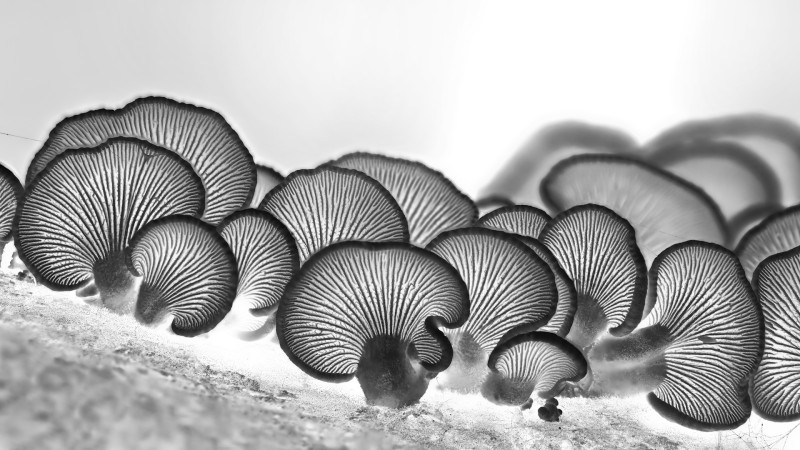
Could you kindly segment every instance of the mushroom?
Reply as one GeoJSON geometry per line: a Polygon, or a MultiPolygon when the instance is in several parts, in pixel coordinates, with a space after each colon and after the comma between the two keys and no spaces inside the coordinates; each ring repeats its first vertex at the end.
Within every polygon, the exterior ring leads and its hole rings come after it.
{"type": "Polygon", "coordinates": [[[615,155],[578,155],[558,163],[541,183],[542,196],[555,210],[562,211],[577,205],[592,203],[608,207],[631,223],[636,231],[638,244],[649,267],[659,253],[675,243],[696,239],[724,245],[727,241],[727,230],[719,208],[707,194],[697,187],[663,170],[633,159],[615,155]]]}
{"type": "Polygon", "coordinates": [[[405,216],[391,194],[373,179],[358,171],[329,166],[322,166],[312,170],[299,170],[290,174],[285,181],[268,193],[258,208],[272,214],[288,228],[297,243],[301,265],[315,252],[333,243],[343,241],[408,242],[409,232],[405,216]]]}
{"type": "Polygon", "coordinates": [[[176,154],[136,139],[116,137],[93,149],[68,150],[59,155],[28,184],[23,202],[19,206],[14,234],[20,257],[38,281],[53,290],[74,290],[94,281],[104,306],[120,313],[133,312],[135,281],[125,265],[124,251],[133,235],[149,221],[172,214],[202,215],[205,193],[200,179],[188,164],[176,154]]]}
{"type": "Polygon", "coordinates": [[[751,384],[750,393],[753,403],[753,408],[759,415],[772,421],[793,421],[800,418],[800,349],[797,344],[800,339],[800,260],[800,246],[789,251],[770,256],[759,264],[753,276],[753,285],[763,313],[765,330],[764,335],[764,353],[751,384]]]}
{"type": "Polygon", "coordinates": [[[171,324],[170,329],[177,335],[191,337],[208,331],[215,327],[230,310],[237,291],[238,272],[234,255],[226,243],[213,226],[190,216],[173,215],[154,220],[143,227],[134,235],[125,253],[126,264],[134,275],[142,278],[135,310],[136,320],[149,325],[171,324]]]}
{"type": "Polygon", "coordinates": [[[550,250],[566,273],[573,281],[577,296],[577,305],[572,326],[566,339],[581,350],[587,350],[606,330],[614,336],[628,335],[638,324],[644,311],[647,285],[646,270],[643,257],[636,244],[636,233],[629,223],[608,208],[596,205],[580,205],[572,208],[560,214],[547,224],[540,234],[541,242],[550,250]]]}
{"type": "Polygon", "coordinates": [[[597,343],[587,355],[594,377],[594,388],[619,394],[647,391],[650,404],[662,416],[684,426],[705,431],[731,429],[743,424],[750,415],[751,406],[747,391],[747,385],[761,358],[764,332],[762,316],[757,299],[736,256],[730,251],[718,245],[699,241],[691,241],[673,245],[658,256],[650,270],[651,296],[657,297],[654,308],[645,325],[622,339],[607,338],[597,343]]]}
{"type": "Polygon", "coordinates": [[[772,203],[758,204],[746,209],[732,218],[728,221],[729,235],[729,242],[740,244],[744,235],[770,215],[774,214],[784,209],[779,203],[770,202],[772,203]]]}
{"type": "Polygon", "coordinates": [[[52,130],[47,140],[31,161],[27,174],[26,184],[30,183],[56,156],[69,149],[97,146],[112,137],[125,137],[138,138],[174,152],[190,163],[201,179],[207,194],[204,218],[209,223],[217,223],[226,216],[250,202],[256,182],[256,172],[252,157],[237,134],[221,115],[212,110],[161,97],[144,97],[136,100],[117,110],[95,110],[65,118],[52,130]]]}
{"type": "Polygon", "coordinates": [[[507,206],[511,206],[515,204],[512,201],[504,197],[500,196],[487,196],[475,201],[475,205],[478,211],[479,217],[482,217],[490,212],[502,207],[507,206]]]}
{"type": "Polygon", "coordinates": [[[279,172],[269,167],[262,165],[256,165],[256,183],[253,195],[248,208],[256,209],[261,203],[266,194],[276,186],[282,182],[284,178],[279,172]]]}
{"type": "Polygon", "coordinates": [[[453,328],[462,325],[469,315],[470,304],[466,286],[453,267],[433,253],[406,243],[382,243],[342,242],[326,247],[312,256],[291,280],[278,306],[276,331],[282,348],[292,361],[306,373],[321,380],[339,383],[357,377],[369,405],[401,407],[416,403],[426,391],[430,378],[449,366],[452,356],[452,347],[447,339],[437,327],[453,328]]]}
{"type": "Polygon", "coordinates": [[[795,205],[768,216],[756,226],[750,229],[742,238],[735,251],[740,260],[748,279],[752,280],[754,271],[761,262],[770,256],[790,250],[800,245],[800,205],[795,205]]]}
{"type": "Polygon", "coordinates": [[[530,205],[543,208],[547,205],[540,193],[540,183],[553,166],[559,161],[573,155],[588,153],[633,154],[638,146],[631,137],[616,129],[574,121],[564,121],[545,126],[530,138],[505,165],[483,191],[483,196],[501,196],[509,199],[514,203],[530,205]]]}
{"type": "Polygon", "coordinates": [[[587,362],[579,350],[565,340],[551,333],[537,331],[516,336],[497,346],[492,352],[488,361],[490,374],[481,387],[482,395],[488,400],[501,405],[524,405],[530,398],[534,391],[538,392],[539,397],[547,399],[558,395],[563,389],[567,381],[577,382],[587,375],[587,362]]]}
{"type": "Polygon", "coordinates": [[[513,205],[498,208],[483,216],[478,220],[477,225],[483,227],[496,229],[507,232],[532,238],[538,238],[541,231],[551,218],[546,212],[538,208],[526,205],[513,205]]]}
{"type": "MultiPolygon", "coordinates": [[[[14,231],[15,216],[19,203],[23,200],[24,190],[21,184],[14,174],[9,169],[0,164],[0,254],[3,254],[4,247],[13,239],[14,231]]],[[[3,268],[9,267],[4,263],[3,268]]]]}
{"type": "Polygon", "coordinates": [[[468,288],[471,304],[471,316],[459,329],[446,332],[454,347],[454,360],[449,369],[437,379],[442,387],[456,390],[469,391],[478,387],[488,373],[486,364],[490,353],[510,333],[518,334],[537,329],[548,323],[555,311],[558,297],[553,273],[548,266],[534,251],[509,234],[494,230],[479,228],[465,228],[442,233],[428,245],[428,249],[452,264],[464,280],[468,288]]]}
{"type": "Polygon", "coordinates": [[[477,219],[477,209],[471,199],[460,191],[441,173],[419,162],[362,152],[348,154],[327,164],[333,166],[357,170],[376,180],[391,193],[407,218],[411,243],[423,247],[432,239],[443,231],[472,225],[477,219]]]}
{"type": "Polygon", "coordinates": [[[216,329],[228,329],[241,338],[253,338],[270,332],[274,326],[274,312],[287,284],[298,268],[299,259],[294,240],[286,227],[269,213],[260,210],[248,209],[234,213],[226,218],[218,225],[217,230],[230,247],[236,259],[239,276],[236,298],[230,311],[216,329]]]}

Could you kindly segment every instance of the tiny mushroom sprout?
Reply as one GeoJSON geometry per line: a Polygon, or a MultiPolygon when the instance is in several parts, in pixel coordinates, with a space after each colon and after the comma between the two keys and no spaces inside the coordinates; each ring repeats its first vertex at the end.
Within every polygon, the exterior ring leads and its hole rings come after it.
{"type": "Polygon", "coordinates": [[[256,183],[253,195],[249,205],[250,208],[258,208],[266,194],[283,181],[284,177],[277,171],[269,167],[262,165],[256,165],[256,183]]]}
{"type": "Polygon", "coordinates": [[[442,233],[426,247],[453,265],[468,286],[471,304],[471,315],[464,325],[457,329],[446,332],[454,347],[454,360],[450,368],[439,376],[438,380],[441,387],[464,391],[476,390],[488,373],[487,364],[489,354],[510,333],[521,333],[535,330],[547,324],[555,312],[558,296],[553,274],[549,267],[534,251],[510,234],[483,228],[465,228],[442,233]]]}
{"type": "Polygon", "coordinates": [[[376,180],[391,193],[407,218],[411,243],[423,247],[432,239],[443,231],[470,226],[477,220],[477,209],[471,199],[457,189],[450,180],[440,173],[419,162],[362,152],[348,154],[327,164],[334,166],[357,170],[376,180]]]}
{"type": "Polygon", "coordinates": [[[322,166],[312,170],[299,170],[290,174],[285,181],[268,193],[258,208],[270,213],[286,225],[296,242],[301,265],[314,253],[331,244],[343,241],[393,242],[408,242],[409,233],[406,218],[391,194],[373,179],[358,171],[328,166],[322,166]]]}
{"type": "Polygon", "coordinates": [[[737,428],[747,420],[751,412],[748,385],[762,355],[764,340],[764,327],[760,306],[739,262],[732,252],[716,244],[688,240],[668,248],[655,261],[650,271],[651,295],[656,296],[654,308],[642,327],[622,339],[607,338],[597,343],[587,355],[594,377],[594,386],[602,392],[622,394],[649,391],[648,399],[652,407],[665,418],[690,428],[707,431],[737,428]]]}
{"type": "Polygon", "coordinates": [[[727,243],[727,229],[719,208],[704,191],[675,175],[635,159],[612,155],[577,155],[562,161],[555,166],[541,183],[542,196],[556,211],[562,211],[581,204],[597,204],[609,208],[630,222],[636,232],[637,241],[648,267],[661,251],[676,243],[691,240],[701,240],[723,245],[727,243]]]}
{"type": "Polygon", "coordinates": [[[431,377],[448,367],[452,358],[452,348],[448,340],[437,327],[453,328],[462,325],[469,315],[470,304],[467,288],[455,269],[435,254],[407,243],[381,243],[343,242],[329,246],[313,255],[290,281],[278,306],[276,329],[281,347],[294,363],[311,376],[325,381],[342,382],[357,377],[368,404],[398,408],[416,403],[426,391],[431,377]]]}
{"type": "Polygon", "coordinates": [[[68,150],[60,154],[27,185],[24,199],[18,208],[14,236],[20,257],[38,281],[54,290],[73,290],[93,282],[105,306],[121,314],[134,311],[136,281],[125,264],[124,251],[133,235],[143,226],[154,219],[173,214],[200,216],[203,211],[205,193],[200,179],[188,164],[176,154],[136,139],[114,138],[96,148],[68,150]]]}
{"type": "Polygon", "coordinates": [[[239,276],[237,294],[231,310],[216,329],[228,329],[240,337],[256,337],[269,332],[274,325],[273,314],[288,282],[298,269],[299,259],[294,240],[286,227],[267,212],[251,209],[236,212],[224,219],[218,226],[218,231],[230,247],[236,259],[239,276]]]}
{"type": "Polygon", "coordinates": [[[21,184],[14,174],[4,166],[0,165],[0,254],[7,243],[13,239],[15,219],[15,215],[19,204],[23,200],[24,190],[21,184]]]}
{"type": "Polygon", "coordinates": [[[492,352],[488,361],[490,373],[481,388],[482,395],[491,402],[504,405],[524,405],[536,390],[540,398],[552,398],[562,391],[567,381],[577,382],[587,375],[587,363],[580,351],[565,340],[551,333],[534,331],[511,338],[497,346],[492,352]]]}
{"type": "Polygon", "coordinates": [[[171,329],[175,334],[192,337],[213,329],[230,310],[236,294],[238,275],[235,257],[223,238],[218,234],[214,227],[198,219],[189,216],[173,215],[154,220],[143,227],[135,234],[126,250],[126,263],[133,274],[142,278],[135,310],[136,319],[147,325],[171,325],[171,329]]]}
{"type": "Polygon", "coordinates": [[[800,246],[790,251],[774,255],[766,259],[757,267],[752,281],[763,312],[765,328],[764,354],[752,381],[750,391],[754,410],[760,415],[772,421],[790,421],[800,419],[800,348],[797,344],[800,339],[800,246]]]}
{"type": "Polygon", "coordinates": [[[544,229],[540,235],[541,242],[550,250],[566,273],[573,281],[577,296],[577,308],[571,328],[566,339],[582,351],[588,349],[606,330],[614,336],[622,336],[631,332],[640,322],[644,310],[647,285],[647,275],[643,257],[636,244],[635,232],[629,223],[608,208],[596,205],[580,205],[572,208],[556,216],[544,229]]]}
{"type": "Polygon", "coordinates": [[[65,118],[52,130],[47,140],[31,161],[27,174],[26,184],[31,182],[58,155],[69,149],[96,146],[113,137],[129,137],[141,139],[176,153],[189,163],[202,180],[206,195],[206,204],[203,219],[213,225],[250,202],[256,182],[256,170],[250,153],[234,130],[218,112],[162,97],[144,97],[136,100],[117,110],[95,110],[65,118]]]}
{"type": "Polygon", "coordinates": [[[746,233],[736,247],[736,251],[748,279],[752,280],[754,272],[759,264],[769,256],[785,252],[800,245],[800,204],[785,209],[771,215],[766,218],[746,233]]]}
{"type": "Polygon", "coordinates": [[[729,242],[738,244],[742,242],[743,236],[769,216],[777,213],[785,208],[779,203],[772,202],[770,203],[760,204],[754,205],[738,214],[730,220],[728,224],[729,228],[730,236],[729,242]]]}

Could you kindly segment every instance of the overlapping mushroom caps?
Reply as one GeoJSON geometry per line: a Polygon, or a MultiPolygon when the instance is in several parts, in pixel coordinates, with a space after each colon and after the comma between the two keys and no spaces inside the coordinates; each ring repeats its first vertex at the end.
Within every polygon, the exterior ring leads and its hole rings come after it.
{"type": "Polygon", "coordinates": [[[27,186],[25,197],[18,210],[14,237],[22,260],[40,282],[55,290],[73,290],[93,280],[105,306],[119,312],[131,312],[133,307],[132,289],[135,283],[125,264],[123,252],[133,235],[149,221],[172,214],[202,215],[205,193],[200,179],[188,164],[176,154],[136,139],[115,138],[94,149],[68,150],[59,155],[27,186]]]}
{"type": "Polygon", "coordinates": [[[510,200],[501,196],[495,196],[491,196],[483,197],[475,201],[475,205],[478,211],[478,216],[481,217],[499,208],[506,206],[512,206],[515,204],[510,200]]]}
{"type": "Polygon", "coordinates": [[[592,203],[608,207],[631,223],[636,231],[638,245],[649,267],[658,254],[673,244],[689,240],[701,240],[723,245],[727,243],[727,229],[718,207],[705,192],[693,185],[669,173],[648,164],[626,157],[610,155],[578,155],[558,163],[541,183],[542,197],[557,211],[563,211],[577,205],[592,203]]]}
{"type": "Polygon", "coordinates": [[[540,182],[557,162],[573,155],[589,153],[635,154],[637,146],[633,139],[619,130],[575,121],[566,121],[548,125],[537,132],[506,164],[483,191],[484,196],[501,196],[519,204],[526,204],[543,208],[548,207],[540,193],[540,182]]]}
{"type": "Polygon", "coordinates": [[[757,267],[753,279],[754,288],[763,312],[765,328],[764,336],[765,340],[763,357],[752,380],[750,393],[754,410],[760,415],[772,421],[790,421],[800,419],[800,348],[797,344],[800,339],[800,246],[790,251],[774,255],[766,259],[757,267]]]}
{"type": "Polygon", "coordinates": [[[423,247],[432,239],[443,231],[472,225],[477,219],[477,209],[471,199],[458,190],[444,175],[418,162],[361,152],[348,154],[327,164],[334,166],[357,170],[364,173],[377,181],[391,193],[407,218],[411,243],[423,247]]]}
{"type": "Polygon", "coordinates": [[[313,170],[298,170],[289,175],[286,180],[267,194],[259,208],[272,214],[288,228],[295,240],[301,265],[315,252],[333,243],[343,241],[396,242],[408,242],[409,233],[406,218],[392,195],[375,180],[358,171],[328,166],[322,166],[313,170]]]}
{"type": "Polygon", "coordinates": [[[220,325],[220,329],[227,328],[240,337],[254,337],[270,332],[274,325],[273,314],[288,282],[298,269],[299,259],[294,240],[286,227],[270,214],[259,210],[248,209],[231,214],[221,222],[217,229],[231,249],[236,259],[239,276],[236,298],[230,311],[220,325]]]}
{"type": "Polygon", "coordinates": [[[134,315],[142,323],[154,325],[170,322],[172,331],[181,336],[194,336],[214,328],[230,310],[237,292],[238,272],[234,255],[224,240],[211,225],[190,216],[173,215],[154,220],[143,227],[132,237],[129,247],[125,250],[126,263],[133,274],[142,278],[134,315]]]}
{"type": "Polygon", "coordinates": [[[559,394],[563,389],[567,381],[577,382],[587,375],[587,363],[580,351],[565,340],[553,334],[545,332],[531,332],[516,336],[497,346],[492,352],[488,361],[490,374],[481,387],[481,392],[485,398],[495,403],[507,405],[522,405],[529,400],[535,390],[541,398],[550,398],[559,394]]]}
{"type": "Polygon", "coordinates": [[[487,374],[487,364],[489,353],[511,332],[519,333],[535,330],[547,323],[554,314],[558,298],[553,273],[545,262],[532,250],[509,234],[494,230],[481,228],[464,228],[443,233],[431,242],[427,248],[453,265],[467,285],[471,303],[471,315],[464,325],[457,329],[446,333],[454,346],[454,361],[450,368],[437,379],[442,387],[468,391],[477,387],[487,374]]]}
{"type": "Polygon", "coordinates": [[[628,222],[609,209],[598,205],[580,205],[572,208],[560,214],[548,223],[540,235],[541,242],[550,250],[568,276],[573,280],[577,296],[577,308],[567,340],[582,350],[591,346],[596,339],[607,331],[615,336],[622,336],[631,332],[639,323],[644,312],[647,287],[647,276],[643,257],[636,244],[636,233],[628,222]]]}
{"type": "Polygon", "coordinates": [[[448,340],[437,327],[458,327],[468,318],[470,306],[467,288],[453,267],[435,254],[406,243],[374,243],[344,242],[329,246],[311,257],[292,280],[279,303],[276,330],[282,348],[294,363],[307,373],[322,380],[340,382],[356,376],[369,404],[394,407],[402,407],[416,402],[426,391],[430,378],[450,364],[453,350],[448,340]]]}
{"type": "Polygon", "coordinates": [[[741,266],[733,253],[717,245],[694,240],[670,247],[657,258],[650,271],[651,295],[657,297],[653,311],[647,318],[647,325],[620,339],[607,338],[597,343],[588,355],[594,378],[594,387],[617,393],[652,390],[647,399],[661,415],[684,426],[701,430],[733,429],[745,422],[750,415],[751,405],[747,391],[749,381],[762,355],[764,330],[760,307],[741,266]]]}
{"type": "Polygon", "coordinates": [[[15,216],[19,203],[23,200],[24,190],[21,184],[14,174],[4,166],[0,165],[0,252],[1,254],[5,246],[13,237],[15,216]]]}
{"type": "Polygon", "coordinates": [[[48,139],[31,161],[26,178],[27,185],[58,155],[69,149],[97,146],[112,137],[129,137],[142,139],[160,147],[173,151],[189,162],[201,179],[206,192],[206,204],[203,219],[210,223],[217,223],[225,217],[250,202],[256,182],[255,166],[251,155],[236,133],[220,114],[211,110],[161,97],[144,97],[136,100],[117,110],[95,110],[65,118],[52,130],[48,139]]]}
{"type": "Polygon", "coordinates": [[[256,183],[251,201],[250,200],[249,208],[258,208],[266,194],[283,181],[284,177],[274,169],[263,165],[256,165],[256,183]]]}
{"type": "Polygon", "coordinates": [[[772,214],[748,231],[742,238],[736,248],[736,253],[739,257],[748,279],[752,280],[753,274],[759,264],[769,256],[785,252],[800,245],[800,204],[772,214]]]}

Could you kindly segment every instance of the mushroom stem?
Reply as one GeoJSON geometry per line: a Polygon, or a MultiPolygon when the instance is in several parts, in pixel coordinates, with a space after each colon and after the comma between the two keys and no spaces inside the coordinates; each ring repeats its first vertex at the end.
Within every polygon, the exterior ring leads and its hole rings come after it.
{"type": "Polygon", "coordinates": [[[440,387],[466,393],[476,391],[489,373],[487,365],[489,356],[487,352],[483,349],[469,332],[460,330],[447,334],[453,348],[453,358],[449,367],[436,378],[440,387]]]}
{"type": "Polygon", "coordinates": [[[110,255],[103,259],[97,261],[93,268],[94,282],[103,305],[112,311],[121,314],[131,314],[135,308],[138,286],[137,279],[130,273],[126,265],[123,252],[118,252],[110,255]]]}
{"type": "Polygon", "coordinates": [[[414,347],[408,343],[395,336],[380,335],[371,339],[365,344],[356,374],[367,401],[369,405],[400,408],[417,403],[427,389],[431,373],[420,365],[414,347]]]}
{"type": "Polygon", "coordinates": [[[585,294],[579,294],[577,303],[578,307],[575,313],[573,324],[566,338],[566,340],[585,352],[599,336],[605,332],[608,327],[608,319],[601,306],[595,299],[585,294]]]}

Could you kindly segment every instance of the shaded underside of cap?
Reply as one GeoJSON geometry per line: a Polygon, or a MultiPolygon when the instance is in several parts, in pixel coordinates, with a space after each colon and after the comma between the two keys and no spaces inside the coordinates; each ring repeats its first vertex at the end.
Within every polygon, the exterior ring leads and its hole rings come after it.
{"type": "Polygon", "coordinates": [[[407,242],[409,235],[407,223],[403,212],[389,192],[373,179],[358,171],[335,167],[323,166],[313,170],[299,170],[289,175],[286,180],[267,194],[259,208],[272,214],[288,228],[296,242],[301,264],[317,251],[335,242],[348,241],[391,242],[407,242]]]}
{"type": "Polygon", "coordinates": [[[526,205],[515,205],[498,208],[483,216],[478,220],[477,225],[482,227],[495,229],[532,238],[538,238],[540,233],[544,227],[551,218],[546,212],[538,208],[526,205]]]}
{"type": "Polygon", "coordinates": [[[451,328],[461,326],[469,315],[470,306],[467,288],[453,267],[435,254],[406,243],[378,243],[344,242],[329,246],[311,257],[292,280],[279,303],[277,315],[277,333],[282,348],[296,365],[312,376],[329,381],[344,381],[353,377],[366,344],[376,338],[390,337],[414,346],[422,364],[426,369],[438,372],[447,368],[452,357],[452,347],[436,326],[451,328]]]}
{"type": "Polygon", "coordinates": [[[750,392],[753,402],[753,408],[760,415],[773,421],[790,421],[800,419],[800,349],[797,344],[800,339],[800,246],[790,251],[769,257],[760,264],[755,272],[753,282],[763,312],[765,328],[765,340],[763,357],[753,379],[750,392]]]}
{"type": "Polygon", "coordinates": [[[454,184],[441,173],[419,162],[362,152],[348,154],[327,164],[334,166],[357,170],[364,173],[377,181],[392,194],[407,218],[410,235],[410,242],[419,246],[424,246],[432,239],[443,231],[472,225],[477,219],[477,209],[471,199],[456,188],[454,184]]]}
{"type": "MultiPolygon", "coordinates": [[[[572,208],[556,216],[545,228],[540,235],[542,243],[550,250],[566,273],[573,281],[578,297],[578,314],[590,305],[581,302],[591,301],[600,307],[608,322],[612,334],[616,336],[625,335],[634,329],[641,319],[644,306],[647,284],[646,269],[642,255],[636,244],[636,233],[629,223],[608,208],[596,205],[580,205],[572,208]]],[[[572,326],[583,326],[577,323],[572,326]]]]}
{"type": "Polygon", "coordinates": [[[143,277],[136,308],[137,319],[145,323],[152,323],[167,313],[173,315],[172,330],[178,335],[193,336],[210,330],[220,322],[230,309],[236,295],[238,272],[234,256],[227,244],[214,227],[194,218],[186,216],[168,216],[149,223],[136,234],[126,252],[126,261],[130,270],[137,276],[143,277]]]}
{"type": "Polygon", "coordinates": [[[762,354],[764,332],[760,307],[739,263],[734,254],[720,246],[703,242],[691,241],[672,246],[657,257],[650,272],[650,281],[657,298],[648,321],[668,333],[668,344],[663,356],[666,363],[666,375],[664,381],[648,397],[653,407],[664,416],[687,427],[704,430],[732,429],[748,420],[751,408],[747,386],[762,354]]]}
{"type": "Polygon", "coordinates": [[[0,245],[12,239],[15,217],[16,212],[19,204],[23,199],[24,191],[20,182],[12,172],[4,166],[0,164],[0,245]]]}
{"type": "Polygon", "coordinates": [[[128,137],[141,139],[175,152],[190,163],[201,179],[206,190],[206,205],[204,219],[210,223],[217,223],[227,215],[249,203],[256,183],[255,166],[251,155],[237,134],[221,115],[211,110],[161,97],[144,97],[136,100],[117,110],[99,109],[65,118],[52,130],[48,139],[32,160],[27,173],[26,185],[57,156],[68,149],[94,147],[113,137],[128,137]]]}
{"type": "Polygon", "coordinates": [[[479,217],[482,217],[491,212],[499,208],[506,206],[511,206],[515,204],[509,199],[501,196],[486,196],[488,197],[483,197],[475,201],[475,205],[478,210],[479,217]]]}
{"type": "Polygon", "coordinates": [[[469,333],[485,352],[490,352],[509,331],[527,326],[527,331],[538,329],[549,321],[556,310],[558,295],[553,273],[545,262],[531,249],[509,234],[494,230],[481,228],[466,228],[443,233],[431,242],[427,248],[453,265],[467,285],[471,303],[471,316],[459,331],[469,333]]]}
{"type": "Polygon", "coordinates": [[[770,215],[757,225],[749,230],[742,238],[736,248],[736,252],[748,278],[752,279],[753,273],[758,265],[769,256],[790,250],[800,245],[800,204],[770,215]]]}
{"type": "Polygon", "coordinates": [[[94,149],[69,150],[60,154],[27,186],[25,198],[18,211],[15,238],[20,257],[40,282],[52,289],[61,290],[75,289],[92,277],[95,264],[121,253],[138,230],[150,221],[170,214],[202,215],[205,195],[200,179],[186,162],[173,153],[136,139],[115,138],[94,149]]]}
{"type": "Polygon", "coordinates": [[[266,194],[276,186],[282,182],[284,178],[280,173],[270,167],[262,165],[256,165],[256,183],[252,198],[249,204],[249,208],[258,208],[266,194]]]}
{"type": "Polygon", "coordinates": [[[594,203],[611,209],[631,223],[636,231],[638,245],[649,267],[659,253],[673,244],[689,240],[701,240],[724,245],[727,241],[727,232],[724,220],[717,205],[699,188],[667,172],[645,163],[629,158],[610,155],[581,155],[559,162],[542,182],[542,195],[556,210],[562,211],[581,204],[594,203]]]}

